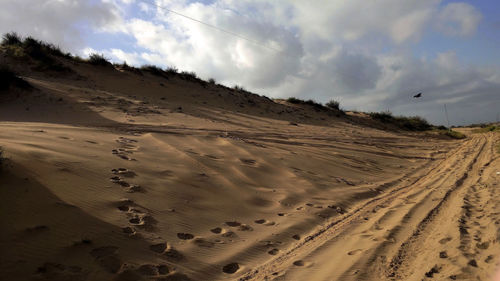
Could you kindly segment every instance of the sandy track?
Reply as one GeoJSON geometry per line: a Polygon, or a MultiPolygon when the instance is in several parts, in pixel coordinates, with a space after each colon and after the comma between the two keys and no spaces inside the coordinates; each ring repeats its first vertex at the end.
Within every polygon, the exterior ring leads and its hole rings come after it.
{"type": "Polygon", "coordinates": [[[412,178],[395,185],[379,196],[363,204],[352,212],[307,237],[304,242],[273,260],[257,268],[239,280],[419,280],[430,278],[441,278],[486,280],[493,271],[497,257],[493,254],[499,250],[497,226],[499,222],[497,186],[494,166],[498,167],[498,157],[494,158],[495,135],[475,135],[459,147],[448,153],[444,159],[417,172],[412,178]]]}
{"type": "Polygon", "coordinates": [[[314,110],[296,111],[270,102],[242,107],[225,99],[239,97],[230,92],[186,87],[175,81],[163,87],[153,78],[128,79],[109,76],[104,82],[77,81],[67,84],[45,80],[29,79],[39,90],[0,106],[0,142],[10,161],[0,185],[0,228],[0,280],[293,280],[402,280],[443,279],[487,280],[499,257],[499,202],[497,188],[499,164],[496,148],[500,136],[473,134],[465,141],[438,139],[426,135],[379,130],[345,119],[327,119],[314,110]],[[198,91],[208,91],[207,96],[199,95],[198,91]]]}

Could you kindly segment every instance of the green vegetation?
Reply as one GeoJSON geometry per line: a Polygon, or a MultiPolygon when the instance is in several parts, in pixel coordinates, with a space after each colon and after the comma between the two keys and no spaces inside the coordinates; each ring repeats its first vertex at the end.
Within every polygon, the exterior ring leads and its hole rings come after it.
{"type": "Polygon", "coordinates": [[[325,104],[328,108],[336,110],[340,110],[340,104],[339,102],[334,100],[331,100],[325,104]]]}
{"type": "Polygon", "coordinates": [[[195,72],[181,71],[183,72],[179,73],[181,79],[192,81],[200,80],[197,76],[195,72]]]}
{"type": "Polygon", "coordinates": [[[337,116],[340,116],[339,113],[342,114],[345,112],[340,108],[340,103],[334,100],[329,101],[326,105],[324,105],[311,99],[307,100],[303,100],[295,97],[291,97],[286,100],[286,101],[293,104],[307,105],[313,107],[315,110],[320,111],[320,110],[325,111],[333,111],[337,112],[337,116]]]}
{"type": "Polygon", "coordinates": [[[235,91],[247,92],[246,91],[244,88],[244,87],[238,85],[234,85],[233,88],[235,91]]]}
{"type": "Polygon", "coordinates": [[[62,52],[59,47],[30,37],[27,37],[23,39],[15,33],[7,33],[2,37],[1,48],[6,51],[6,53],[14,57],[19,58],[29,57],[35,61],[35,65],[34,69],[42,71],[46,70],[62,72],[70,72],[71,70],[53,58],[55,57],[72,58],[71,54],[62,52]]]}
{"type": "Polygon", "coordinates": [[[375,120],[379,121],[385,124],[390,124],[402,129],[406,130],[415,131],[423,131],[428,130],[434,127],[426,120],[421,117],[417,116],[410,117],[400,116],[393,116],[390,111],[385,111],[383,112],[375,112],[369,113],[370,117],[375,120]]]}
{"type": "Polygon", "coordinates": [[[500,126],[492,125],[492,124],[490,125],[485,125],[481,126],[481,128],[473,130],[474,133],[484,133],[491,132],[500,131],[500,126]]]}
{"type": "Polygon", "coordinates": [[[167,68],[165,71],[167,74],[175,75],[173,74],[178,74],[178,69],[176,67],[172,66],[168,67],[167,68]]]}
{"type": "Polygon", "coordinates": [[[3,35],[1,45],[21,45],[22,41],[21,42],[21,38],[17,33],[13,32],[11,33],[7,33],[3,35]]]}
{"type": "Polygon", "coordinates": [[[451,130],[445,130],[443,134],[449,137],[456,139],[462,139],[466,138],[466,135],[463,134],[459,132],[455,131],[454,131],[450,129],[451,130]]]}
{"type": "Polygon", "coordinates": [[[144,65],[140,67],[141,70],[149,72],[154,75],[158,76],[162,76],[166,73],[161,68],[154,65],[144,65]]]}
{"type": "Polygon", "coordinates": [[[113,65],[101,54],[91,53],[88,59],[88,62],[93,65],[102,66],[108,66],[113,65]]]}

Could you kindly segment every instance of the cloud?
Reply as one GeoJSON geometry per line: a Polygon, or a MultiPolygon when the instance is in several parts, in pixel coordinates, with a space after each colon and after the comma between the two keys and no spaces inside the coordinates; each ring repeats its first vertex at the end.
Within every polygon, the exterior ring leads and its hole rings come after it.
{"type": "Polygon", "coordinates": [[[31,4],[23,14],[21,10],[29,1],[4,0],[6,4],[0,14],[0,32],[12,27],[24,34],[33,34],[40,38],[89,52],[99,52],[119,63],[126,61],[133,65],[152,64],[164,67],[175,66],[182,70],[194,71],[202,78],[213,78],[229,86],[237,84],[256,92],[274,97],[288,97],[293,96],[325,102],[331,99],[339,100],[344,108],[374,111],[390,109],[399,114],[422,114],[431,121],[442,123],[441,109],[445,102],[452,112],[461,108],[468,121],[480,119],[477,111],[489,116],[493,112],[500,85],[500,71],[498,67],[465,64],[450,44],[449,51],[429,54],[428,58],[416,57],[413,48],[432,31],[438,31],[448,36],[472,36],[476,31],[483,15],[470,4],[458,2],[442,4],[442,0],[383,0],[375,1],[353,0],[349,1],[339,0],[325,1],[321,3],[298,0],[218,0],[199,2],[184,0],[154,0],[157,6],[134,0],[89,0],[85,1],[45,0],[31,4]],[[105,45],[100,42],[81,43],[84,32],[118,36],[117,45],[105,45]],[[158,7],[164,7],[222,29],[221,31],[158,7]],[[424,92],[424,98],[417,101],[409,97],[416,92],[424,92]]]}
{"type": "Polygon", "coordinates": [[[64,48],[73,51],[84,44],[81,27],[85,24],[93,29],[108,30],[117,25],[120,20],[120,16],[116,6],[111,3],[98,2],[92,3],[88,1],[52,0],[39,0],[35,1],[25,0],[2,0],[0,12],[0,33],[15,31],[22,35],[31,35],[49,42],[58,44],[64,48]]]}
{"type": "Polygon", "coordinates": [[[451,36],[470,36],[475,33],[482,18],[481,13],[473,6],[469,4],[465,3],[448,3],[440,12],[438,18],[438,29],[444,33],[451,36]]]}

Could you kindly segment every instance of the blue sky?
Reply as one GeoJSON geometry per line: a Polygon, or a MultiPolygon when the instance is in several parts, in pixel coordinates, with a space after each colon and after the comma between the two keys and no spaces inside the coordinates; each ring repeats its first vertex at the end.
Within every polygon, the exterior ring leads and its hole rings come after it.
{"type": "Polygon", "coordinates": [[[321,3],[297,0],[223,0],[201,1],[171,0],[108,0],[56,1],[4,0],[3,9],[0,13],[0,32],[16,31],[22,35],[31,35],[60,45],[65,49],[84,56],[92,52],[102,53],[113,61],[138,65],[155,64],[163,67],[174,66],[182,70],[194,71],[203,78],[213,78],[229,86],[237,84],[255,92],[277,98],[293,96],[325,102],[331,99],[339,100],[344,108],[369,111],[390,110],[397,114],[410,115],[418,114],[437,124],[445,123],[442,111],[444,104],[448,106],[453,124],[459,124],[494,121],[500,106],[500,30],[500,1],[383,0],[375,1],[353,0],[333,0],[321,3]],[[167,12],[142,2],[148,1],[259,42],[263,47],[167,12]],[[417,101],[410,95],[422,91],[425,96],[417,101]]]}

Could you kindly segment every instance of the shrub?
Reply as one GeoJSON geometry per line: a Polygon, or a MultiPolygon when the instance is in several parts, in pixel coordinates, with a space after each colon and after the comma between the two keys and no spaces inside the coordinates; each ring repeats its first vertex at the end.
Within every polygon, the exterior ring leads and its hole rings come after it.
{"type": "Polygon", "coordinates": [[[326,107],[320,103],[319,103],[314,100],[310,99],[303,102],[303,103],[307,105],[309,105],[317,109],[326,109],[326,107]]]}
{"type": "Polygon", "coordinates": [[[325,106],[331,109],[336,110],[340,110],[340,104],[339,102],[334,100],[331,100],[325,104],[325,106]]]}
{"type": "Polygon", "coordinates": [[[303,100],[297,99],[299,98],[291,97],[286,100],[286,101],[293,104],[299,104],[303,102],[303,100]]]}
{"type": "Polygon", "coordinates": [[[3,35],[1,44],[4,45],[21,45],[22,41],[21,42],[21,37],[15,32],[11,32],[3,35]]]}
{"type": "Polygon", "coordinates": [[[474,130],[472,131],[475,133],[485,133],[489,132],[500,131],[500,127],[494,125],[490,125],[484,124],[484,126],[480,126],[482,127],[474,130]]]}
{"type": "Polygon", "coordinates": [[[180,74],[181,79],[190,80],[197,80],[198,78],[195,72],[182,71],[180,74]]]}
{"type": "Polygon", "coordinates": [[[418,116],[409,117],[401,116],[393,116],[390,111],[386,111],[382,112],[373,112],[369,113],[370,117],[375,120],[377,120],[383,123],[390,124],[394,125],[402,129],[414,131],[423,131],[431,129],[433,127],[426,120],[418,116]]]}
{"type": "Polygon", "coordinates": [[[445,135],[455,139],[462,139],[466,138],[466,135],[463,134],[459,132],[451,130],[446,130],[444,134],[445,135]]]}
{"type": "Polygon", "coordinates": [[[162,69],[154,65],[142,65],[140,69],[151,73],[152,74],[158,76],[163,76],[164,72],[162,69]]]}
{"type": "Polygon", "coordinates": [[[233,88],[235,91],[246,91],[243,87],[238,85],[234,85],[233,88]]]}
{"type": "Polygon", "coordinates": [[[176,74],[178,73],[178,69],[174,66],[169,66],[171,67],[167,67],[165,71],[168,74],[176,74]]]}
{"type": "Polygon", "coordinates": [[[47,53],[43,50],[41,42],[31,37],[26,37],[22,43],[25,53],[31,57],[37,60],[45,60],[47,61],[51,59],[47,57],[47,53]]]}
{"type": "Polygon", "coordinates": [[[88,62],[93,65],[106,66],[111,65],[111,63],[101,54],[91,53],[88,59],[88,62]]]}
{"type": "Polygon", "coordinates": [[[287,102],[294,104],[299,104],[308,105],[313,107],[317,110],[325,110],[328,108],[326,107],[320,103],[317,102],[311,99],[307,100],[303,100],[293,97],[291,97],[287,99],[287,102]]]}
{"type": "Polygon", "coordinates": [[[391,111],[384,111],[382,112],[373,112],[369,113],[369,116],[373,119],[380,121],[384,123],[390,122],[394,120],[394,118],[391,111]]]}
{"type": "Polygon", "coordinates": [[[209,83],[215,85],[216,84],[216,80],[214,78],[210,78],[208,81],[209,83]]]}

